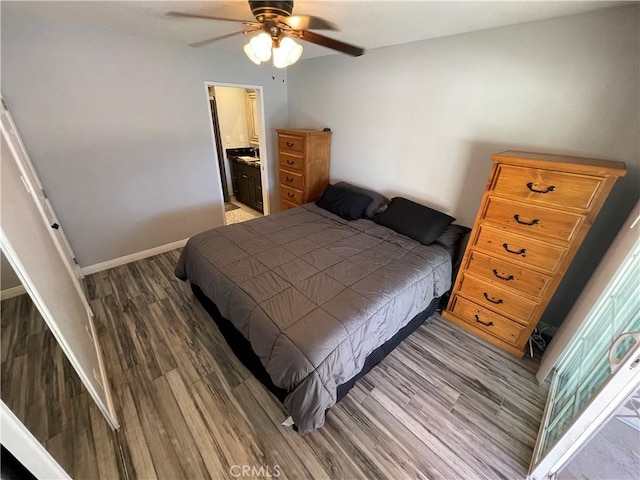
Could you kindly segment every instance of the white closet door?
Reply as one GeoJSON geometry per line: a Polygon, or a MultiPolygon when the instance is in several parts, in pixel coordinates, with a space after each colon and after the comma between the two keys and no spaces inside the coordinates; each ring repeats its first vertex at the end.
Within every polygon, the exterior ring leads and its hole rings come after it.
{"type": "Polygon", "coordinates": [[[69,270],[65,260],[58,249],[49,225],[45,223],[34,194],[35,189],[26,172],[10,147],[11,138],[6,136],[6,131],[2,128],[0,160],[0,221],[0,245],[53,334],[89,392],[113,428],[118,426],[105,373],[100,349],[93,325],[92,318],[82,291],[78,289],[77,280],[69,270]]]}
{"type": "Polygon", "coordinates": [[[84,277],[81,271],[70,244],[61,226],[57,216],[49,199],[38,176],[3,98],[0,103],[0,113],[1,125],[5,135],[11,139],[10,146],[14,154],[20,161],[21,167],[34,188],[34,194],[37,198],[42,215],[50,226],[55,226],[53,233],[55,243],[60,253],[64,258],[67,264],[67,267],[73,275],[82,290],[81,282],[84,277]]]}

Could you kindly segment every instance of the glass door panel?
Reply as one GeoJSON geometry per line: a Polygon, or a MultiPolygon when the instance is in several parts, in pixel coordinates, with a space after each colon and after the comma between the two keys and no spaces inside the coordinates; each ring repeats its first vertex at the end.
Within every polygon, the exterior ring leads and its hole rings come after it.
{"type": "MultiPolygon", "coordinates": [[[[543,424],[534,456],[532,478],[537,478],[533,474],[543,460],[552,465],[549,458],[559,455],[556,460],[561,458],[556,447],[562,441],[568,448],[572,444],[567,440],[574,437],[567,432],[576,432],[576,423],[611,381],[615,371],[610,360],[610,349],[615,346],[612,356],[622,360],[626,355],[640,353],[640,345],[637,338],[628,337],[616,343],[617,337],[626,332],[640,331],[640,241],[636,241],[633,247],[592,310],[587,317],[580,332],[576,336],[574,342],[554,373],[543,424]]],[[[636,375],[635,371],[624,374],[636,375]]],[[[582,429],[589,430],[589,424],[582,429]]]]}
{"type": "Polygon", "coordinates": [[[558,472],[557,480],[567,480],[581,478],[614,479],[619,480],[637,480],[640,474],[640,390],[636,390],[628,401],[623,404],[603,426],[567,464],[558,472]]]}

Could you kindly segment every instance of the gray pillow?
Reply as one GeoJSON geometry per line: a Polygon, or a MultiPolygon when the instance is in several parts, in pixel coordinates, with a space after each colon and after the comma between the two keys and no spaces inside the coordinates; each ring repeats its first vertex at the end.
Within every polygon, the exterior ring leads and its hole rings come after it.
{"type": "Polygon", "coordinates": [[[455,275],[460,266],[464,252],[466,248],[471,230],[471,228],[454,224],[450,224],[440,236],[436,239],[434,243],[438,244],[445,248],[451,256],[453,267],[453,277],[455,280],[455,275]]]}
{"type": "Polygon", "coordinates": [[[370,190],[350,184],[346,182],[340,182],[334,185],[344,189],[359,193],[369,197],[373,200],[366,209],[365,214],[367,217],[371,218],[390,202],[390,200],[384,196],[374,191],[370,190]]]}

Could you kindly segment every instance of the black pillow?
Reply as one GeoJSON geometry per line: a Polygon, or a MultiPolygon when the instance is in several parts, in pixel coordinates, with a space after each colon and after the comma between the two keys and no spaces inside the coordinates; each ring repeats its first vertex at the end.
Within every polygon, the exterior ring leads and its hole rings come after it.
{"type": "Polygon", "coordinates": [[[469,237],[471,229],[462,225],[450,224],[445,230],[436,240],[434,243],[440,245],[448,251],[452,258],[453,272],[456,272],[460,265],[469,237]]]}
{"type": "Polygon", "coordinates": [[[367,217],[371,218],[377,213],[385,206],[389,203],[389,199],[382,195],[374,191],[370,190],[350,184],[346,182],[338,182],[335,186],[344,188],[351,191],[366,195],[371,197],[372,201],[367,208],[365,214],[367,217]]]}
{"type": "Polygon", "coordinates": [[[353,220],[361,218],[364,214],[367,208],[372,201],[372,197],[333,185],[327,185],[320,199],[316,200],[316,205],[347,220],[353,220]]]}
{"type": "Polygon", "coordinates": [[[373,220],[377,223],[392,229],[398,233],[405,235],[425,245],[430,245],[436,240],[455,219],[453,217],[401,197],[396,197],[391,200],[386,210],[375,216],[373,220]]]}

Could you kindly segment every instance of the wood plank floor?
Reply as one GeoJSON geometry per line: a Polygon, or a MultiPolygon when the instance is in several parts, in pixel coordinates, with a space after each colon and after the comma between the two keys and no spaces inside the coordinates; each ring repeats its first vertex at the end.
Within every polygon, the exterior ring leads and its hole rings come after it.
{"type": "Polygon", "coordinates": [[[117,451],[116,433],[112,432],[41,316],[27,294],[1,301],[0,308],[1,327],[0,331],[2,359],[1,368],[0,395],[3,401],[73,478],[124,478],[124,472],[117,451]]]}
{"type": "MultiPolygon", "coordinates": [[[[86,281],[118,414],[122,427],[118,435],[128,478],[236,478],[244,470],[253,477],[304,478],[416,478],[513,479],[525,477],[548,389],[535,383],[536,360],[512,358],[436,316],[416,331],[363,379],[342,401],[328,412],[325,427],[304,436],[280,425],[287,415],[280,403],[254,379],[232,354],[212,320],[192,295],[189,286],[172,275],[179,254],[178,250],[89,276],[86,281]]],[[[123,478],[125,471],[102,457],[95,467],[87,466],[77,478],[123,478]]],[[[88,407],[92,438],[111,438],[92,408],[88,407]]],[[[94,456],[108,457],[112,453],[94,445],[94,456]]],[[[85,448],[84,459],[90,462],[91,448],[85,448]]],[[[75,441],[68,441],[67,450],[76,447],[75,441]]]]}

